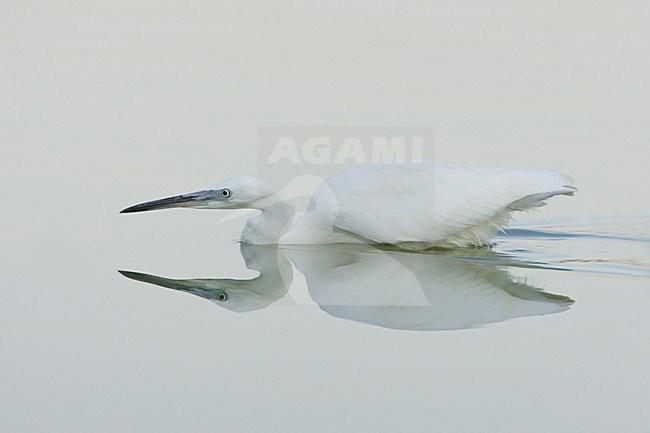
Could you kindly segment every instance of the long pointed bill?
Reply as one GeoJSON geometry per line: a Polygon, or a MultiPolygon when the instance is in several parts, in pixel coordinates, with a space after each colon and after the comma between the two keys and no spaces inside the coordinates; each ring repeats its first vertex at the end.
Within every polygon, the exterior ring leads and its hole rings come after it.
{"type": "Polygon", "coordinates": [[[170,197],[138,204],[127,208],[121,211],[120,213],[131,213],[170,208],[187,207],[193,207],[195,208],[207,206],[209,202],[219,201],[221,198],[218,191],[210,190],[204,190],[196,192],[170,197]]]}

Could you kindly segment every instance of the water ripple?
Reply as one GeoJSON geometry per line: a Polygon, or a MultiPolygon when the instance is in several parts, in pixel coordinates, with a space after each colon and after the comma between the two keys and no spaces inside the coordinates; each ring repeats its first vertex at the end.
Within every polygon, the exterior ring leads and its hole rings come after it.
{"type": "Polygon", "coordinates": [[[542,263],[541,267],[568,270],[593,274],[642,278],[650,278],[650,221],[645,219],[622,220],[575,222],[566,222],[559,224],[540,224],[530,227],[517,227],[506,230],[496,238],[495,252],[514,256],[524,261],[542,263]]]}

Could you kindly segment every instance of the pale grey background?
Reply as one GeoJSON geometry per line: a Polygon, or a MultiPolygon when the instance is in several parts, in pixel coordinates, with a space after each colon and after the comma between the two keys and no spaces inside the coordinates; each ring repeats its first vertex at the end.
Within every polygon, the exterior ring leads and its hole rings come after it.
{"type": "MultiPolygon", "coordinates": [[[[349,431],[648,432],[648,279],[592,274],[530,271],[525,276],[579,301],[570,312],[554,316],[518,320],[478,330],[443,333],[401,333],[333,319],[314,307],[274,307],[248,315],[234,315],[201,300],[124,280],[116,271],[117,267],[178,277],[207,276],[252,277],[243,266],[236,242],[243,219],[215,225],[216,213],[172,211],[135,217],[117,215],[118,210],[140,201],[203,188],[228,175],[256,172],[256,128],[260,125],[433,125],[436,130],[436,155],[440,160],[487,166],[558,169],[573,175],[581,192],[573,199],[559,198],[535,218],[570,220],[578,232],[586,219],[646,217],[650,98],[648,5],[642,2],[400,2],[60,2],[0,1],[0,180],[1,184],[0,429],[4,432],[349,431]]],[[[647,242],[625,251],[647,265],[647,242]]],[[[610,232],[630,233],[617,219],[610,232]]],[[[647,235],[647,223],[632,232],[647,235]]],[[[550,256],[572,246],[561,243],[550,256]]]]}

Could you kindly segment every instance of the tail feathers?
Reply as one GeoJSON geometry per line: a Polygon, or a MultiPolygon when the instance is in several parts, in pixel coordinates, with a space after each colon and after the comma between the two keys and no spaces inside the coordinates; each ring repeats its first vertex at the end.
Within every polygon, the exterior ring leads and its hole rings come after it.
{"type": "Polygon", "coordinates": [[[574,190],[564,189],[562,190],[550,192],[534,194],[527,196],[512,203],[507,207],[507,211],[522,211],[543,206],[546,204],[545,200],[551,197],[558,195],[573,195],[574,190]]]}
{"type": "Polygon", "coordinates": [[[563,195],[572,196],[577,190],[573,185],[573,179],[569,176],[559,172],[549,171],[520,171],[518,177],[522,184],[522,197],[514,201],[507,207],[506,211],[523,211],[545,205],[547,199],[557,195],[563,195]]]}
{"type": "Polygon", "coordinates": [[[521,198],[511,203],[507,208],[508,211],[524,211],[533,208],[540,207],[546,204],[545,200],[554,196],[560,195],[573,196],[577,189],[573,184],[573,180],[570,176],[557,172],[536,172],[539,176],[536,176],[534,188],[539,192],[528,194],[521,198]]]}

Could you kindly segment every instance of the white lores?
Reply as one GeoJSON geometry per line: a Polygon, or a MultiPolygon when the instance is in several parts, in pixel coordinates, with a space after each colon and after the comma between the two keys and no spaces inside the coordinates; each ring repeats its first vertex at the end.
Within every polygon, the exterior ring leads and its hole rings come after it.
{"type": "Polygon", "coordinates": [[[340,173],[323,182],[314,192],[306,211],[296,219],[294,206],[288,197],[264,181],[248,176],[240,176],[224,180],[211,189],[141,204],[124,210],[125,213],[174,207],[187,207],[217,209],[257,209],[262,212],[250,218],[241,234],[241,242],[249,244],[322,244],[345,243],[391,244],[408,250],[422,250],[434,247],[459,247],[489,245],[491,238],[507,225],[512,212],[526,210],[544,205],[546,199],[558,195],[572,195],[576,190],[570,177],[557,172],[544,171],[489,169],[425,161],[396,164],[383,164],[364,166],[340,173]]]}

